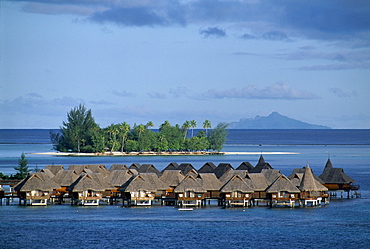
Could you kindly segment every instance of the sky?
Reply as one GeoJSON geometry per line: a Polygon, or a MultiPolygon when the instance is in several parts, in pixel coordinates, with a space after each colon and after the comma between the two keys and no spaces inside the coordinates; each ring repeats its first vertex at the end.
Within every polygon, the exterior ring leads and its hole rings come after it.
{"type": "Polygon", "coordinates": [[[12,1],[2,0],[1,4],[0,49],[1,62],[0,81],[0,128],[59,128],[66,119],[67,112],[81,103],[91,110],[96,122],[103,128],[113,123],[145,124],[150,121],[157,127],[167,119],[171,124],[182,124],[187,120],[196,120],[200,129],[205,119],[210,120],[214,128],[219,122],[231,122],[260,115],[266,116],[275,111],[283,115],[309,123],[344,129],[370,129],[370,0],[347,1],[289,0],[284,1],[244,0],[47,0],[12,1]]]}

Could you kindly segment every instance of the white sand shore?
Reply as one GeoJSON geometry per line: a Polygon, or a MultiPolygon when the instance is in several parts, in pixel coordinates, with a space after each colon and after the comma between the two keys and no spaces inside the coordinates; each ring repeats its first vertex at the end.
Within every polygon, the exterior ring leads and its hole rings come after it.
{"type": "MultiPolygon", "coordinates": [[[[155,152],[135,152],[127,153],[117,152],[95,153],[88,153],[66,152],[49,152],[29,153],[25,153],[28,154],[41,155],[64,156],[152,156],[156,155],[161,156],[165,156],[188,155],[242,155],[261,155],[262,152],[206,152],[162,152],[161,153],[155,152]]],[[[295,152],[263,152],[262,154],[267,155],[281,155],[300,154],[295,152]]]]}

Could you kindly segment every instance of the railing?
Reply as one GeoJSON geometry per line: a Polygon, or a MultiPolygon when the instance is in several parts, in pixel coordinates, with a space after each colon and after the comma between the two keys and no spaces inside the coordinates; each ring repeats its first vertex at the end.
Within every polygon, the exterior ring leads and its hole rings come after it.
{"type": "Polygon", "coordinates": [[[153,195],[152,197],[131,197],[131,200],[134,201],[141,201],[154,200],[154,199],[153,195]]]}
{"type": "Polygon", "coordinates": [[[178,200],[185,201],[190,201],[201,200],[204,198],[202,197],[178,197],[178,200]]]}
{"type": "Polygon", "coordinates": [[[82,196],[78,196],[78,199],[81,200],[99,200],[103,197],[99,196],[92,196],[88,197],[82,196]]]}
{"type": "Polygon", "coordinates": [[[43,196],[26,196],[26,199],[31,200],[39,200],[46,199],[50,199],[50,195],[47,195],[43,196]]]}

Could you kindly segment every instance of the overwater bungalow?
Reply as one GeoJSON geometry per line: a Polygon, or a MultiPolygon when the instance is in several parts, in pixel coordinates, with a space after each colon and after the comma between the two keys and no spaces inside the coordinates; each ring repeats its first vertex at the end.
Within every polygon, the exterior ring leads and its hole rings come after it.
{"type": "Polygon", "coordinates": [[[115,188],[111,190],[110,197],[111,204],[118,201],[122,196],[121,195],[121,191],[118,189],[136,174],[131,170],[127,168],[124,170],[112,170],[110,174],[110,175],[107,176],[105,180],[112,186],[115,188]]]}
{"type": "Polygon", "coordinates": [[[253,204],[258,206],[261,203],[265,203],[266,205],[269,200],[269,198],[266,192],[267,189],[270,185],[264,174],[260,173],[248,173],[246,177],[248,179],[250,179],[251,183],[250,185],[253,187],[254,191],[252,195],[253,200],[253,204]]]}
{"type": "Polygon", "coordinates": [[[152,205],[155,198],[157,192],[165,191],[168,187],[161,181],[160,181],[155,173],[142,173],[134,176],[120,187],[118,191],[121,191],[124,204],[127,203],[128,206],[134,205],[137,206],[148,206],[152,205]]]}
{"type": "Polygon", "coordinates": [[[215,168],[216,170],[216,165],[214,163],[210,162],[206,162],[198,171],[200,173],[214,173],[215,168]]]}
{"type": "Polygon", "coordinates": [[[311,168],[310,168],[308,164],[305,168],[305,171],[303,175],[302,180],[299,186],[299,190],[301,191],[300,195],[300,199],[303,205],[305,206],[309,205],[316,206],[321,205],[322,201],[324,204],[328,199],[329,195],[327,194],[328,188],[323,185],[314,178],[314,175],[311,168]]]}
{"type": "Polygon", "coordinates": [[[56,183],[60,185],[60,188],[56,189],[56,193],[55,193],[58,198],[59,205],[60,204],[62,204],[64,199],[67,198],[69,198],[69,191],[67,191],[67,188],[75,182],[79,176],[79,175],[76,174],[74,170],[59,170],[56,174],[53,179],[56,183]]]}
{"type": "Polygon", "coordinates": [[[13,188],[17,193],[17,194],[20,199],[20,204],[26,205],[47,205],[48,201],[56,189],[60,188],[60,185],[56,184],[50,177],[47,173],[41,172],[33,173],[28,174],[26,178],[24,179],[13,188]]]}
{"type": "Polygon", "coordinates": [[[93,177],[94,173],[84,173],[78,177],[76,181],[71,184],[67,189],[72,199],[72,205],[98,205],[103,196],[103,192],[106,190],[106,186],[102,186],[99,182],[96,181],[97,178],[93,177]]]}
{"type": "Polygon", "coordinates": [[[165,170],[159,178],[162,181],[169,186],[169,187],[162,196],[162,200],[165,204],[170,205],[174,205],[176,202],[176,195],[174,192],[175,187],[185,178],[185,175],[180,171],[182,170],[165,170]]]}
{"type": "Polygon", "coordinates": [[[335,197],[338,191],[339,192],[341,193],[341,198],[343,192],[347,192],[347,197],[349,198],[350,197],[350,193],[352,190],[357,197],[358,195],[359,186],[358,185],[354,185],[355,181],[349,176],[346,174],[342,168],[334,168],[330,159],[328,159],[322,174],[318,177],[323,181],[323,185],[328,188],[328,189],[333,197],[335,197]]]}
{"type": "Polygon", "coordinates": [[[272,207],[281,206],[287,206],[294,207],[296,203],[296,201],[299,201],[299,197],[300,191],[285,175],[281,175],[266,189],[266,193],[267,193],[270,200],[270,204],[272,207]]]}
{"type": "Polygon", "coordinates": [[[236,206],[240,206],[245,207],[250,205],[250,201],[252,197],[252,193],[254,192],[254,189],[247,183],[243,180],[241,176],[237,175],[235,175],[223,185],[220,190],[222,201],[223,199],[224,206],[231,207],[236,206]]]}
{"type": "Polygon", "coordinates": [[[223,183],[218,179],[214,173],[199,173],[199,174],[196,179],[206,190],[207,191],[204,195],[204,200],[219,199],[220,197],[220,188],[222,187],[223,183]]]}
{"type": "Polygon", "coordinates": [[[201,206],[204,198],[204,194],[208,191],[196,180],[196,178],[191,175],[187,175],[179,184],[174,190],[174,192],[177,197],[179,207],[194,206],[201,206]]]}

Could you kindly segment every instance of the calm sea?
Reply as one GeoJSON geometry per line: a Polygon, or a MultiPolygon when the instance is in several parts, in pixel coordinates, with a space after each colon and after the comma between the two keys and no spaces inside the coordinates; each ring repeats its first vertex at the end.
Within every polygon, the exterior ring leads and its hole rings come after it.
{"type": "MultiPolygon", "coordinates": [[[[120,206],[74,207],[68,205],[39,207],[21,207],[14,203],[8,206],[0,206],[0,248],[151,248],[320,248],[370,248],[370,130],[230,130],[224,151],[233,152],[251,152],[252,154],[205,156],[85,157],[66,157],[26,154],[30,168],[42,168],[49,164],[59,164],[63,165],[96,163],[103,164],[108,168],[115,163],[152,163],[160,170],[171,162],[184,163],[192,163],[195,168],[199,168],[206,162],[210,161],[215,163],[228,162],[237,168],[243,161],[248,161],[255,165],[262,152],[266,161],[286,175],[290,174],[294,168],[301,168],[308,163],[317,175],[321,173],[329,156],[334,167],[343,168],[361,187],[362,198],[334,200],[327,206],[318,208],[272,209],[263,207],[228,209],[222,209],[216,206],[209,206],[189,212],[181,212],[172,207],[124,208],[120,206]],[[296,154],[284,154],[292,151],[296,154]]],[[[21,153],[46,152],[52,151],[49,136],[49,130],[0,130],[0,173],[13,174],[21,153]]]]}

